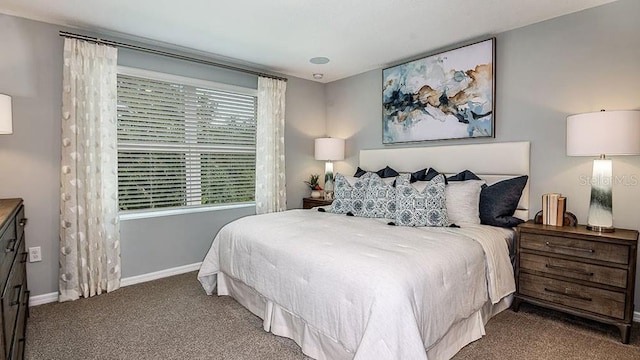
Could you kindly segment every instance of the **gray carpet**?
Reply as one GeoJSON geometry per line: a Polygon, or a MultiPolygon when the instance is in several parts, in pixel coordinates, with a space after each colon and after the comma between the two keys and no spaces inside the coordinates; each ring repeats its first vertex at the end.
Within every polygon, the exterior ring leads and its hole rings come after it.
{"type": "MultiPolygon", "coordinates": [[[[268,359],[307,359],[293,341],[264,332],[259,319],[228,297],[206,296],[196,279],[195,272],[127,287],[112,293],[68,303],[44,305],[32,308],[28,326],[26,359],[268,359]]],[[[453,359],[640,359],[640,328],[635,323],[631,345],[620,344],[615,328],[522,304],[519,314],[508,310],[493,318],[486,326],[488,335],[466,347],[453,359]]]]}

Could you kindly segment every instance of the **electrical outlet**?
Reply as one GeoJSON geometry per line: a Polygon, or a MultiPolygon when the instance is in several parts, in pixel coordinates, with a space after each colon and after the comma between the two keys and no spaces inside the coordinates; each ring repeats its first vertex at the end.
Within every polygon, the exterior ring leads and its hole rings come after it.
{"type": "Polygon", "coordinates": [[[30,263],[42,261],[41,252],[41,247],[37,246],[39,247],[29,247],[29,261],[30,263]]]}

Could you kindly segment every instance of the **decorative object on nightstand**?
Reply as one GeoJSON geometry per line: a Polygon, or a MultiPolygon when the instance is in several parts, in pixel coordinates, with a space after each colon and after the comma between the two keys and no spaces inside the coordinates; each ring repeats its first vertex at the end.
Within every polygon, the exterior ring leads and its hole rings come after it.
{"type": "Polygon", "coordinates": [[[542,195],[542,222],[544,225],[563,226],[566,209],[566,197],[565,197],[558,193],[548,193],[542,195]]]}
{"type": "Polygon", "coordinates": [[[602,232],[614,232],[612,209],[612,163],[610,159],[605,159],[605,155],[640,155],[640,111],[605,111],[596,112],[567,116],[567,133],[566,150],[568,156],[601,156],[593,162],[593,174],[591,180],[591,193],[587,229],[602,232]]]}
{"type": "Polygon", "coordinates": [[[623,344],[629,343],[634,307],[634,293],[636,269],[638,231],[634,230],[616,229],[615,233],[599,233],[588,230],[583,224],[576,227],[560,227],[536,224],[531,221],[517,226],[516,293],[512,310],[518,311],[521,301],[606,323],[618,326],[623,344]]]}
{"type": "Polygon", "coordinates": [[[25,249],[24,228],[28,220],[24,216],[24,208],[22,199],[0,199],[0,246],[4,249],[0,253],[0,288],[1,292],[0,307],[0,359],[23,359],[26,336],[26,324],[28,315],[29,295],[26,273],[26,262],[28,254],[25,249]]]}
{"type": "Polygon", "coordinates": [[[319,198],[312,198],[306,197],[308,198],[303,198],[303,209],[310,209],[314,207],[331,205],[333,201],[334,200],[330,200],[319,198]]]}
{"type": "MultiPolygon", "coordinates": [[[[574,227],[578,225],[577,218],[573,213],[566,211],[564,214],[562,224],[556,225],[557,226],[567,226],[574,227]]],[[[543,224],[543,211],[538,211],[540,212],[537,212],[534,218],[534,223],[537,224],[543,224]]]]}
{"type": "Polygon", "coordinates": [[[321,192],[323,189],[319,184],[319,175],[318,174],[314,174],[310,175],[309,180],[303,182],[311,189],[311,195],[310,193],[311,198],[320,198],[322,194],[321,192]]]}
{"type": "Polygon", "coordinates": [[[12,125],[12,101],[10,95],[0,94],[0,134],[13,134],[12,125]]]}
{"type": "Polygon", "coordinates": [[[324,189],[326,197],[331,198],[333,190],[334,175],[333,170],[333,161],[340,160],[344,160],[345,141],[344,139],[330,138],[319,138],[315,140],[314,149],[315,159],[325,161],[325,175],[324,179],[325,183],[324,189]]]}

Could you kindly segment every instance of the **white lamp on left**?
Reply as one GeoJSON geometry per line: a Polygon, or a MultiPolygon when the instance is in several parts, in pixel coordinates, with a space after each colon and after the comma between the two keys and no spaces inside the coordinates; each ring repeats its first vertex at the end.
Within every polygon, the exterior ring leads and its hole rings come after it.
{"type": "Polygon", "coordinates": [[[11,97],[4,94],[0,94],[0,134],[12,134],[12,106],[11,97]]]}
{"type": "Polygon", "coordinates": [[[330,196],[333,191],[333,183],[334,179],[333,166],[333,161],[344,160],[345,141],[344,139],[330,138],[319,138],[315,140],[315,147],[314,152],[316,160],[321,160],[325,161],[325,196],[330,196]]]}

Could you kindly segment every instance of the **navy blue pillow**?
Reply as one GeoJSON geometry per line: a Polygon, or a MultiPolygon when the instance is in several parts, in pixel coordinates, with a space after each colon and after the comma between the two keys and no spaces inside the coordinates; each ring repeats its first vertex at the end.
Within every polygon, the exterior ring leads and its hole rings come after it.
{"type": "Polygon", "coordinates": [[[479,205],[480,219],[482,224],[504,227],[513,227],[523,222],[523,220],[518,218],[513,217],[518,205],[523,190],[528,180],[528,176],[524,175],[516,178],[504,180],[496,183],[490,186],[484,186],[481,192],[479,205]]]}
{"type": "MultiPolygon", "coordinates": [[[[399,173],[393,169],[388,166],[386,166],[386,167],[375,172],[380,178],[384,178],[395,177],[399,175],[399,173]]],[[[358,167],[355,174],[354,173],[354,177],[360,177],[366,173],[367,171],[363,170],[359,167],[358,167]]]]}
{"type": "Polygon", "coordinates": [[[465,170],[455,175],[451,176],[446,179],[449,181],[458,181],[477,180],[481,180],[477,175],[472,172],[468,170],[465,170]]]}
{"type": "Polygon", "coordinates": [[[426,168],[422,169],[412,173],[410,179],[410,183],[413,183],[419,181],[426,181],[424,180],[426,177],[426,173],[429,168],[426,168]]]}
{"type": "MultiPolygon", "coordinates": [[[[432,168],[427,168],[420,170],[411,174],[411,177],[410,182],[413,183],[417,181],[430,181],[436,176],[440,174],[441,173],[432,168]]],[[[446,178],[444,179],[446,185],[448,182],[446,178]]]]}
{"type": "Polygon", "coordinates": [[[354,177],[360,177],[365,174],[366,174],[366,171],[361,169],[362,168],[358,167],[354,175],[354,177]]]}
{"type": "MultiPolygon", "coordinates": [[[[438,171],[430,167],[426,174],[424,181],[430,181],[436,176],[440,174],[438,171]]],[[[448,181],[445,176],[445,184],[449,183],[448,182],[448,181]]]]}

